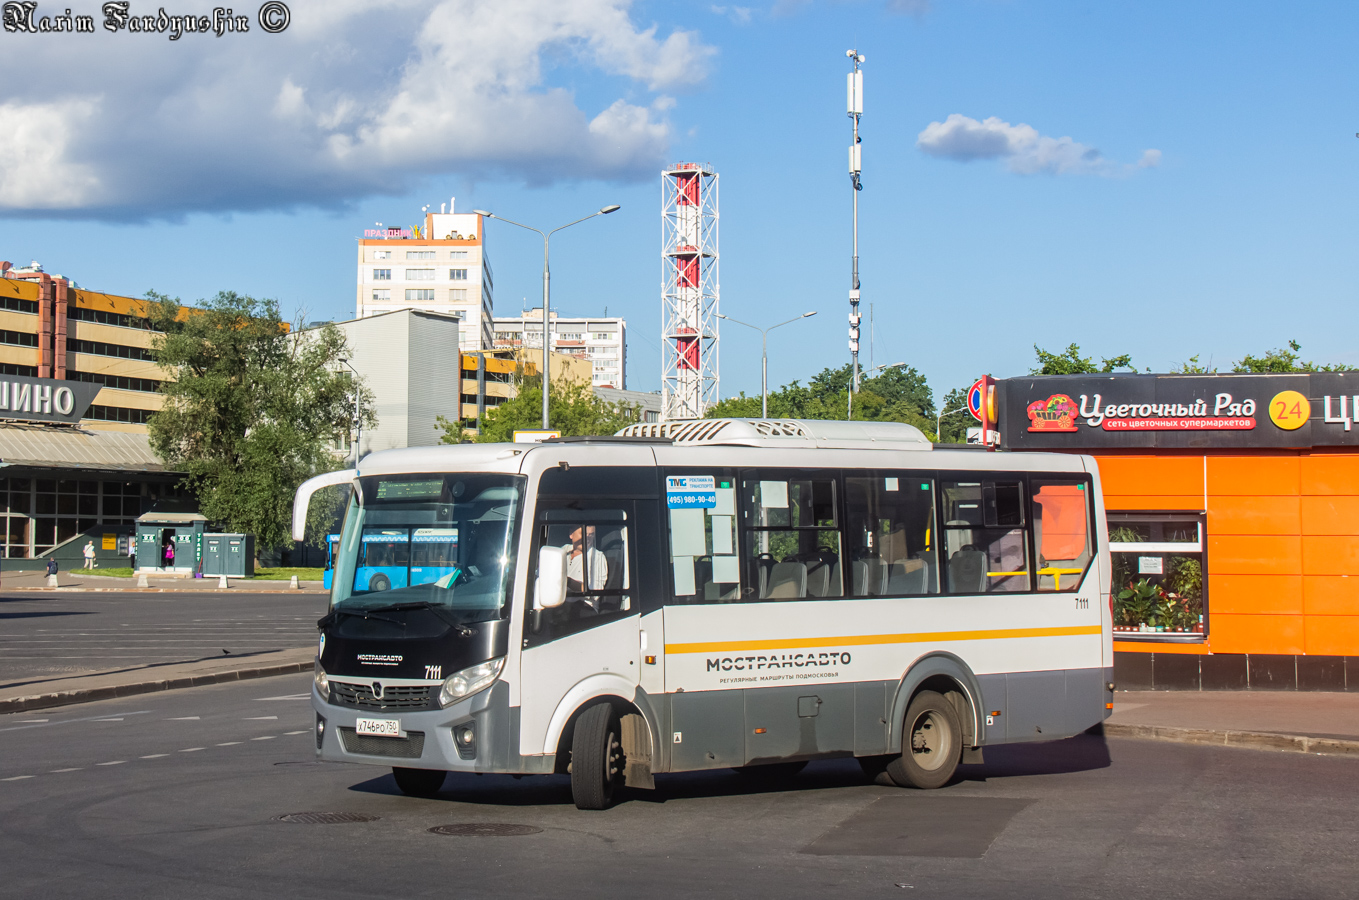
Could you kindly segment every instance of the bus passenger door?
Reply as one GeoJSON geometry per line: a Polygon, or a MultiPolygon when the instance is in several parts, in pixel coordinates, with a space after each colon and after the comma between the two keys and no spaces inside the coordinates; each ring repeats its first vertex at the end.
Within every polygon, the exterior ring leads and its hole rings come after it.
{"type": "Polygon", "coordinates": [[[525,612],[521,662],[521,711],[520,752],[526,755],[553,752],[557,748],[544,745],[554,715],[563,704],[571,706],[607,692],[632,701],[637,689],[639,668],[638,533],[637,508],[640,501],[602,498],[561,502],[540,501],[534,525],[530,571],[529,606],[525,612]],[[539,549],[546,546],[562,547],[568,554],[567,595],[564,605],[544,610],[534,599],[539,549]]]}

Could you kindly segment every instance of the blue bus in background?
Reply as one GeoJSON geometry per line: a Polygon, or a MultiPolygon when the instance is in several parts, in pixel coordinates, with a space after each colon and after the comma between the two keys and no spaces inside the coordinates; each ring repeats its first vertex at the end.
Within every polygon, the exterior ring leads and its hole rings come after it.
{"type": "Polygon", "coordinates": [[[340,535],[338,534],[328,534],[326,537],[326,544],[327,554],[323,578],[323,585],[326,590],[331,589],[334,564],[334,557],[335,551],[340,535]]]}
{"type": "MultiPolygon", "coordinates": [[[[376,526],[364,529],[355,575],[354,591],[379,592],[434,582],[443,577],[458,571],[458,528],[449,528],[376,526]]],[[[326,590],[332,586],[335,550],[338,545],[339,535],[327,535],[327,559],[323,582],[326,590]]]]}

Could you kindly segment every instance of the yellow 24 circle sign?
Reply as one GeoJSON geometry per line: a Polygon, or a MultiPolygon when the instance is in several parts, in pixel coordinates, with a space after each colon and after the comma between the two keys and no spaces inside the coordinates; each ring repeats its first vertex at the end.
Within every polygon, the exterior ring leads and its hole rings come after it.
{"type": "Polygon", "coordinates": [[[1292,390],[1281,392],[1273,397],[1269,404],[1269,415],[1272,422],[1281,429],[1291,431],[1302,427],[1310,418],[1310,402],[1303,394],[1292,390]]]}

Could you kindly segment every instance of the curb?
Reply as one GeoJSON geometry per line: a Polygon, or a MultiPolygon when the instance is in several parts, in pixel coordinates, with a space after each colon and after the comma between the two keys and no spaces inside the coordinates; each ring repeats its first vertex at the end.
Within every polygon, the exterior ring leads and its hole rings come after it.
{"type": "Polygon", "coordinates": [[[1359,740],[1273,733],[1269,732],[1227,731],[1148,725],[1113,724],[1106,722],[1103,729],[1106,736],[1146,739],[1185,743],[1204,744],[1301,753],[1352,756],[1359,756],[1359,740]]]}
{"type": "Polygon", "coordinates": [[[0,714],[22,712],[163,691],[312,671],[313,662],[300,663],[288,663],[249,669],[243,669],[120,685],[59,692],[0,700],[0,714]]]}

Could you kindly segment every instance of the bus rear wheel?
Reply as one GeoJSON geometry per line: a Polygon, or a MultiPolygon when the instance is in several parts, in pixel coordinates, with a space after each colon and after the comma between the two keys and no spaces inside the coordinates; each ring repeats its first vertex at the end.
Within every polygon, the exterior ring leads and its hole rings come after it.
{"type": "Polygon", "coordinates": [[[426,798],[434,796],[442,788],[447,772],[440,770],[430,770],[394,767],[392,771],[398,788],[407,796],[426,798]]]}
{"type": "Polygon", "coordinates": [[[625,760],[621,743],[619,721],[610,705],[603,703],[587,708],[578,718],[574,730],[571,755],[571,784],[573,800],[578,808],[584,810],[600,810],[608,808],[613,803],[623,776],[625,760]]]}
{"type": "Polygon", "coordinates": [[[954,706],[946,697],[934,691],[922,691],[912,699],[904,720],[902,754],[889,763],[886,770],[892,781],[899,786],[932,789],[943,787],[953,776],[961,757],[962,745],[961,726],[954,706]]]}

